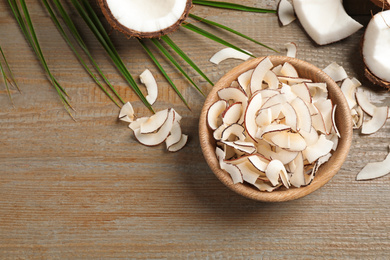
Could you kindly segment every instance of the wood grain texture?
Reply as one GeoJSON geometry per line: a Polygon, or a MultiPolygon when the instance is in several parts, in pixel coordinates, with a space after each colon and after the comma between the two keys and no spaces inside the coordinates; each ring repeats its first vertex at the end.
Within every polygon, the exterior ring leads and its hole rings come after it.
{"type": "MultiPolygon", "coordinates": [[[[1,81],[0,88],[0,259],[107,259],[112,258],[157,259],[387,259],[390,255],[390,176],[370,181],[358,182],[354,178],[367,162],[382,160],[387,156],[390,133],[389,121],[379,132],[365,137],[355,130],[350,152],[341,169],[328,184],[302,199],[277,204],[256,202],[240,196],[226,188],[214,175],[203,158],[198,139],[198,119],[205,99],[171,66],[161,56],[157,56],[193,109],[189,111],[159,73],[137,42],[114,32],[111,36],[130,71],[135,77],[148,67],[157,78],[160,94],[154,110],[174,107],[183,117],[182,131],[190,136],[189,144],[178,153],[168,153],[163,146],[145,147],[137,143],[127,125],[117,120],[119,110],[98,88],[79,64],[54,27],[38,0],[27,0],[44,53],[53,72],[70,94],[77,122],[73,121],[67,114],[11,15],[6,1],[0,1],[0,42],[23,92],[12,91],[15,107],[11,105],[1,81]]],[[[309,39],[298,21],[286,27],[280,27],[276,15],[244,13],[195,6],[192,12],[232,27],[284,53],[284,44],[293,40],[298,46],[298,57],[322,69],[334,61],[345,67],[348,74],[359,79],[368,90],[375,105],[390,105],[390,94],[384,90],[374,86],[364,77],[364,67],[359,54],[359,43],[363,30],[344,40],[327,46],[319,46],[309,39]]],[[[207,60],[222,47],[181,28],[171,37],[214,82],[241,62],[233,60],[224,62],[217,66],[207,60]]],[[[86,40],[97,61],[122,96],[132,103],[138,116],[150,115],[116,70],[80,19],[75,16],[86,40]]],[[[259,56],[274,54],[265,49],[216,29],[211,31],[226,38],[259,56]]],[[[366,26],[371,10],[360,9],[369,0],[347,1],[344,5],[360,7],[346,10],[366,26]]],[[[277,1],[261,1],[247,0],[234,2],[261,7],[276,8],[277,1]]],[[[211,86],[186,66],[188,72],[207,94],[211,86]]]]}

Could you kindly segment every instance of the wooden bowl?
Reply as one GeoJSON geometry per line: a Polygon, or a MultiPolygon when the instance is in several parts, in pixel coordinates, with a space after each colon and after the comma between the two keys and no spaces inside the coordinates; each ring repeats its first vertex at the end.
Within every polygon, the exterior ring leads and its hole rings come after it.
{"type": "Polygon", "coordinates": [[[233,69],[225,75],[219,80],[211,91],[206,99],[200,116],[199,127],[199,132],[201,148],[205,158],[211,169],[220,181],[232,190],[245,197],[255,200],[267,202],[279,202],[297,199],[307,195],[318,189],[328,182],[338,171],[341,167],[347,156],[351,145],[353,130],[352,120],[350,110],[346,100],[338,85],[325,73],[321,70],[313,65],[301,60],[284,56],[269,56],[274,66],[288,62],[292,64],[296,69],[301,77],[310,79],[314,82],[327,82],[329,97],[332,100],[333,104],[337,104],[336,115],[336,124],[341,135],[338,146],[328,162],[322,165],[310,185],[298,188],[282,189],[269,192],[260,191],[251,185],[238,183],[234,184],[229,174],[220,168],[215,152],[216,146],[216,142],[213,136],[213,132],[208,126],[206,117],[208,109],[214,102],[218,100],[217,91],[230,85],[239,75],[248,70],[255,68],[263,58],[258,58],[247,61],[233,69]]]}

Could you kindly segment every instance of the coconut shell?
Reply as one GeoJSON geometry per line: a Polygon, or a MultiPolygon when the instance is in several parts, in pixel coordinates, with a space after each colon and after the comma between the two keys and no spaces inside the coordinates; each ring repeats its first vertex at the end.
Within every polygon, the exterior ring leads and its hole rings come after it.
{"type": "Polygon", "coordinates": [[[375,75],[366,67],[365,70],[365,75],[368,80],[369,80],[373,83],[380,86],[385,88],[389,90],[390,90],[390,82],[386,81],[383,80],[379,78],[375,75]]]}
{"type": "Polygon", "coordinates": [[[372,2],[379,7],[385,9],[390,9],[390,2],[387,0],[371,0],[371,2],[372,2]]]}
{"type": "Polygon", "coordinates": [[[187,18],[192,7],[192,0],[187,0],[185,9],[183,13],[176,23],[175,23],[169,27],[165,28],[165,29],[152,32],[141,32],[127,27],[123,25],[114,17],[109,8],[106,0],[98,0],[99,6],[104,16],[109,23],[114,29],[119,31],[130,37],[145,38],[158,38],[164,35],[169,34],[177,30],[180,26],[187,18]]]}

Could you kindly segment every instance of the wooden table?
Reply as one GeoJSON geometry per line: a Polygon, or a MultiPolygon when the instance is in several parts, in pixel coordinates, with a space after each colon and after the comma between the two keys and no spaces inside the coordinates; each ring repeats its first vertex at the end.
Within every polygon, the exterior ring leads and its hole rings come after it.
{"type": "MultiPolygon", "coordinates": [[[[136,77],[148,67],[157,77],[160,94],[154,107],[156,111],[173,106],[183,117],[182,130],[191,138],[184,149],[176,153],[168,153],[164,146],[146,147],[139,144],[126,124],[117,120],[119,110],[94,83],[80,65],[37,0],[27,1],[44,53],[54,74],[69,93],[77,122],[70,118],[21,33],[7,5],[6,0],[0,2],[0,42],[21,88],[22,94],[12,89],[13,107],[5,91],[4,83],[0,84],[0,259],[92,259],[121,258],[144,259],[309,259],[315,258],[338,259],[387,259],[390,255],[390,176],[370,181],[360,182],[355,180],[357,173],[369,162],[382,160],[387,156],[390,134],[389,121],[379,132],[365,137],[355,131],[352,146],[347,160],[336,176],[321,189],[301,199],[283,203],[262,203],[249,200],[230,191],[218,181],[205,162],[199,144],[197,125],[204,98],[174,69],[162,57],[158,57],[191,106],[191,111],[186,108],[135,40],[130,40],[113,31],[112,38],[130,71],[136,77]]],[[[363,65],[359,52],[359,43],[364,29],[344,40],[327,46],[318,46],[311,41],[297,21],[286,27],[280,27],[275,14],[255,14],[221,10],[196,6],[194,13],[230,26],[284,52],[284,44],[293,40],[298,46],[298,57],[322,68],[333,62],[344,66],[349,75],[358,79],[369,89],[375,104],[390,104],[389,93],[369,83],[363,75],[363,65]]],[[[223,47],[184,29],[179,29],[172,37],[214,82],[241,61],[226,61],[217,66],[207,60],[223,47]]],[[[83,34],[97,61],[120,94],[135,107],[138,116],[150,115],[114,67],[88,30],[82,27],[83,34]]],[[[367,1],[349,1],[344,2],[349,13],[366,26],[373,6],[367,1]]],[[[258,56],[273,54],[266,49],[215,29],[214,32],[258,56]]],[[[247,0],[234,2],[261,7],[276,8],[276,1],[261,1],[247,0]]],[[[186,70],[207,94],[212,87],[186,65],[186,70]]]]}

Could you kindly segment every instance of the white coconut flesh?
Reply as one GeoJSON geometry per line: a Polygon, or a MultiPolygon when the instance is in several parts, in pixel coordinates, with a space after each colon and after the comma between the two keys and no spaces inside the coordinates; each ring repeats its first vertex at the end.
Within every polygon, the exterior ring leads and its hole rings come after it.
{"type": "Polygon", "coordinates": [[[100,0],[100,5],[107,9],[106,11],[112,15],[110,24],[114,18],[121,27],[127,28],[130,30],[143,33],[150,33],[163,31],[175,25],[182,18],[184,13],[188,11],[188,0],[108,0],[100,0]]]}
{"type": "Polygon", "coordinates": [[[310,184],[320,166],[329,160],[338,143],[338,133],[335,120],[335,111],[334,106],[328,96],[326,83],[316,83],[309,80],[300,78],[299,73],[291,63],[285,63],[277,66],[273,65],[269,58],[265,58],[253,69],[244,72],[235,79],[235,84],[217,91],[218,98],[210,107],[207,114],[207,122],[216,142],[216,153],[222,170],[226,171],[231,177],[234,184],[245,182],[262,191],[270,192],[281,187],[287,188],[305,186],[310,184]]]}
{"type": "Polygon", "coordinates": [[[389,46],[390,38],[390,9],[376,14],[371,20],[368,25],[366,29],[364,37],[363,42],[362,52],[365,64],[372,74],[381,79],[385,81],[390,82],[390,50],[389,46]]]}
{"type": "Polygon", "coordinates": [[[293,6],[296,14],[301,24],[310,37],[319,45],[323,45],[338,41],[351,35],[363,27],[363,26],[348,15],[344,9],[342,1],[338,0],[293,0],[293,6]]]}

